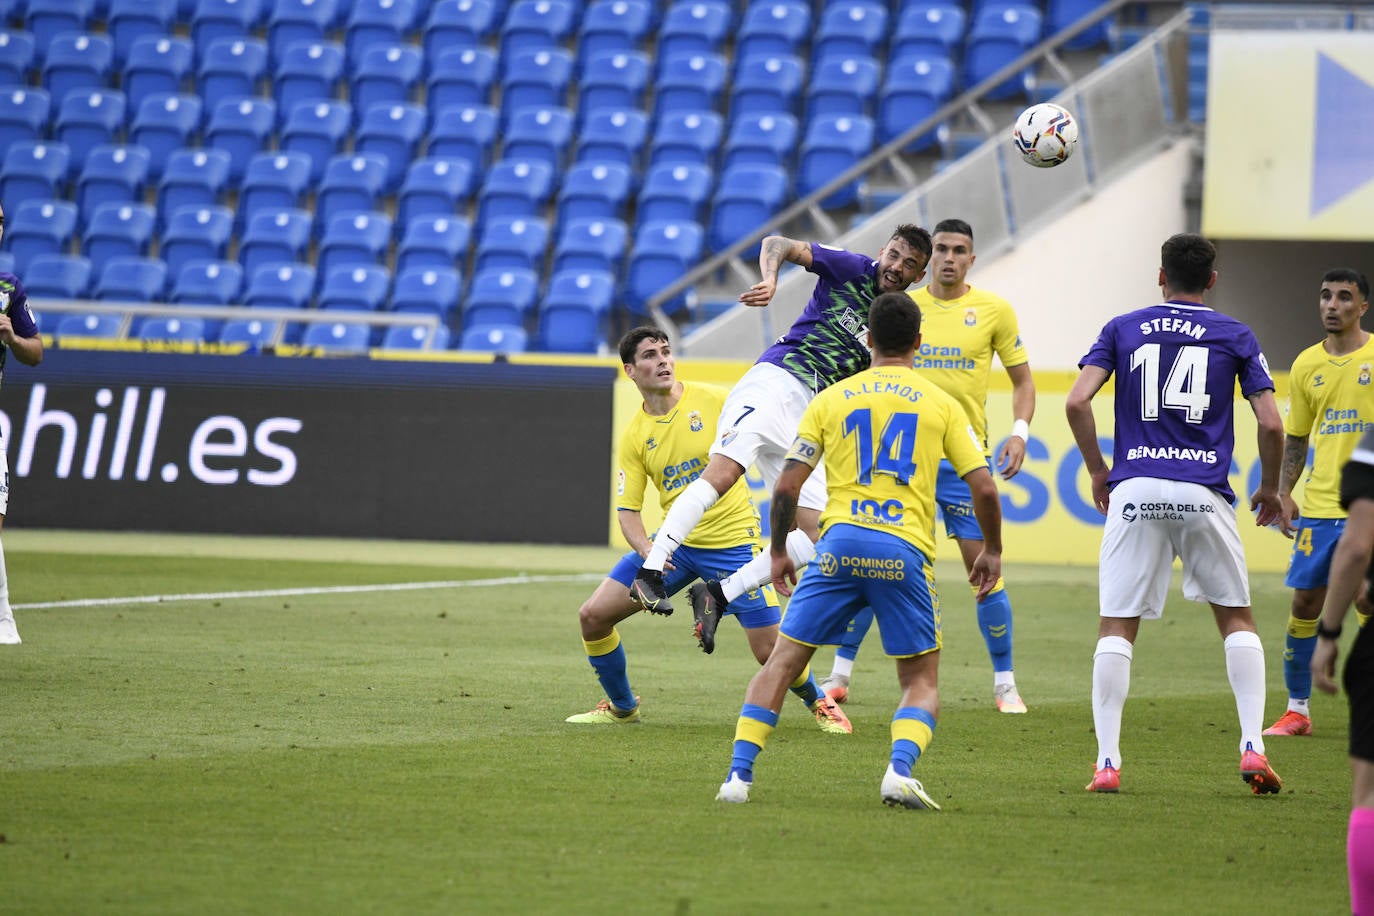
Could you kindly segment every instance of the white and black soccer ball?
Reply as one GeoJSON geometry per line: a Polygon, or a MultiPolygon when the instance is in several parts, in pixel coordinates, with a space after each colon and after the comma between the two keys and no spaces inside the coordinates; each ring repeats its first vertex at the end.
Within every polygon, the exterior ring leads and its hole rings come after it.
{"type": "Polygon", "coordinates": [[[1013,144],[1025,162],[1039,168],[1054,167],[1066,161],[1073,153],[1078,141],[1079,131],[1076,119],[1066,109],[1051,103],[1041,103],[1027,108],[1017,117],[1013,130],[1013,144]]]}

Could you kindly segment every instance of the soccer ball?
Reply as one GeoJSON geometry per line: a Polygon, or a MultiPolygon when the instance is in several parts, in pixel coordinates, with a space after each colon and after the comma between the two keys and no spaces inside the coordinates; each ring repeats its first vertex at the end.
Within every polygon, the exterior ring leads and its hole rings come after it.
{"type": "Polygon", "coordinates": [[[1051,103],[1041,103],[1027,108],[1017,117],[1013,130],[1013,140],[1016,150],[1027,163],[1040,169],[1059,165],[1071,156],[1077,144],[1079,132],[1076,120],[1066,109],[1051,103]]]}

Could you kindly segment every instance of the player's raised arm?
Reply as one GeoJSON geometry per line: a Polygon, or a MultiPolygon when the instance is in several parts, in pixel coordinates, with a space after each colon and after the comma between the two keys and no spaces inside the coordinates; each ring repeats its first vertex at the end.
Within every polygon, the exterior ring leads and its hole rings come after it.
{"type": "Polygon", "coordinates": [[[774,235],[765,237],[761,243],[760,260],[761,281],[740,295],[739,301],[749,306],[760,307],[768,305],[774,295],[779,271],[783,262],[795,263],[805,268],[811,266],[812,258],[810,243],[774,235]]]}

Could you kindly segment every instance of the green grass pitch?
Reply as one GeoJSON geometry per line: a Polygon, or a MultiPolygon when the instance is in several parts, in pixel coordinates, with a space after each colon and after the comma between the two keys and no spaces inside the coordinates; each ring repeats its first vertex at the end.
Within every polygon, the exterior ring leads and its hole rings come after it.
{"type": "MultiPolygon", "coordinates": [[[[1009,718],[992,710],[990,667],[958,569],[940,562],[945,628],[940,726],[917,772],[944,812],[888,810],[878,799],[897,691],[891,664],[872,642],[860,653],[849,711],[853,737],[823,735],[791,696],[758,766],[752,803],[734,808],[712,800],[727,769],[735,719],[754,664],[736,624],[725,622],[713,657],[696,650],[685,605],[669,620],[638,615],[621,626],[645,724],[626,728],[574,727],[562,721],[601,698],[577,636],[576,610],[615,555],[603,550],[6,531],[5,541],[23,646],[0,649],[0,913],[1172,913],[1348,913],[1344,853],[1349,794],[1345,697],[1314,699],[1315,736],[1269,740],[1270,759],[1286,783],[1281,795],[1255,798],[1237,774],[1236,724],[1220,643],[1207,608],[1174,598],[1163,621],[1143,624],[1125,717],[1121,795],[1087,795],[1095,751],[1089,693],[1096,620],[1095,569],[1009,566],[1007,576],[1016,613],[1016,670],[1031,713],[1009,718]],[[23,609],[23,604],[130,596],[503,579],[525,573],[553,581],[23,609]]],[[[1254,597],[1269,668],[1268,720],[1283,710],[1282,651],[1289,596],[1278,576],[1256,576],[1254,597]]]]}

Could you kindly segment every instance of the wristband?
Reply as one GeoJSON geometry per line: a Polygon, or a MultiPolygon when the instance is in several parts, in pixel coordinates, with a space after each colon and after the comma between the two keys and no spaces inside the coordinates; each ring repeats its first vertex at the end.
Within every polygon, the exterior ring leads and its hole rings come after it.
{"type": "Polygon", "coordinates": [[[1342,628],[1339,626],[1334,629],[1327,629],[1323,620],[1319,617],[1317,621],[1316,631],[1316,635],[1320,638],[1335,640],[1341,636],[1342,628]]]}
{"type": "Polygon", "coordinates": [[[1029,425],[1028,421],[1021,419],[1015,419],[1011,435],[1020,438],[1027,443],[1029,436],[1029,425]]]}

